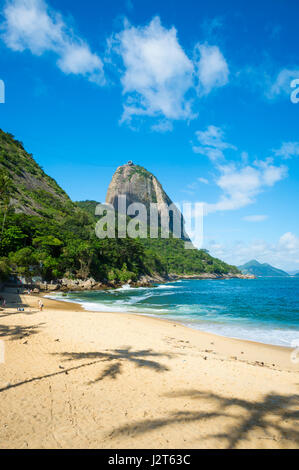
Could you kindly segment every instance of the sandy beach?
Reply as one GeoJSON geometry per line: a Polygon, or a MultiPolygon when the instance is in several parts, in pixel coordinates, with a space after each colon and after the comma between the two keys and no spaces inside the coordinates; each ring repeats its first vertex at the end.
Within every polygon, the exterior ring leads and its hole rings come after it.
{"type": "Polygon", "coordinates": [[[5,343],[5,362],[0,364],[0,448],[92,448],[121,449],[156,448],[299,448],[299,364],[292,363],[290,349],[221,337],[190,329],[174,322],[130,314],[86,312],[78,305],[44,299],[45,308],[43,312],[38,311],[38,297],[3,293],[8,302],[6,308],[0,312],[0,339],[5,343]],[[18,302],[26,306],[24,312],[17,312],[18,302]]]}

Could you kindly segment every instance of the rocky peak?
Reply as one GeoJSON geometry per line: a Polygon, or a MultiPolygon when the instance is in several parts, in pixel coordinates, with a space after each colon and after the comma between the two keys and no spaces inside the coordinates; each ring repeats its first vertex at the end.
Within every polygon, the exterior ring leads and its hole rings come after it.
{"type": "MultiPolygon", "coordinates": [[[[113,177],[108,189],[105,203],[112,204],[116,211],[118,208],[118,197],[125,195],[126,199],[127,207],[131,204],[137,202],[145,205],[149,215],[150,204],[153,203],[157,204],[158,212],[160,216],[165,208],[165,205],[169,206],[173,204],[171,200],[156,177],[143,167],[135,164],[131,161],[122,166],[118,167],[113,177]]],[[[170,217],[170,228],[172,231],[173,223],[173,217],[180,217],[183,225],[183,219],[179,210],[176,207],[176,214],[170,217]]],[[[182,239],[189,239],[186,235],[182,239]]]]}

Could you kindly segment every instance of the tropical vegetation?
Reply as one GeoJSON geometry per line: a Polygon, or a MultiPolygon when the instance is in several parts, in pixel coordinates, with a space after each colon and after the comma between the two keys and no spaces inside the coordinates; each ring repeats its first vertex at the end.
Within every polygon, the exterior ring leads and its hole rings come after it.
{"type": "Polygon", "coordinates": [[[168,240],[160,239],[134,239],[126,238],[98,239],[95,234],[96,219],[95,214],[96,201],[73,202],[54,180],[48,176],[36,162],[31,155],[26,152],[21,142],[15,140],[13,136],[0,130],[0,279],[3,280],[14,274],[24,277],[28,281],[37,276],[47,281],[59,279],[64,277],[85,279],[92,277],[96,280],[106,282],[114,281],[123,283],[129,280],[135,281],[142,275],[158,274],[165,277],[168,273],[186,274],[239,272],[236,268],[210,256],[205,250],[184,250],[184,241],[172,238],[168,240]]]}

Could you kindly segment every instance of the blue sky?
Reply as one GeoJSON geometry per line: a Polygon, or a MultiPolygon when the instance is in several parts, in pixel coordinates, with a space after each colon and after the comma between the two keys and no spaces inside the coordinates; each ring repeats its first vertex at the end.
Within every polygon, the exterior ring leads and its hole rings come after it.
{"type": "Polygon", "coordinates": [[[299,269],[298,188],[299,164],[299,105],[296,93],[299,66],[297,38],[299,5],[296,0],[232,1],[194,1],[104,0],[100,2],[65,0],[11,0],[0,2],[0,55],[1,59],[0,77],[5,83],[5,104],[0,104],[0,128],[14,134],[34,156],[45,171],[55,178],[74,200],[91,199],[103,201],[112,175],[116,168],[130,159],[155,173],[174,202],[205,201],[207,212],[204,222],[204,245],[215,255],[231,263],[240,264],[254,258],[287,269],[299,269]]]}

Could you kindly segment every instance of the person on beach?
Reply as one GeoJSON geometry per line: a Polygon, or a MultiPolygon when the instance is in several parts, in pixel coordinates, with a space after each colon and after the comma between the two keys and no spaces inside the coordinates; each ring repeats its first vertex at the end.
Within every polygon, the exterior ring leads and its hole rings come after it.
{"type": "Polygon", "coordinates": [[[40,298],[39,303],[38,301],[40,311],[43,311],[43,307],[44,307],[42,300],[40,298]]]}

